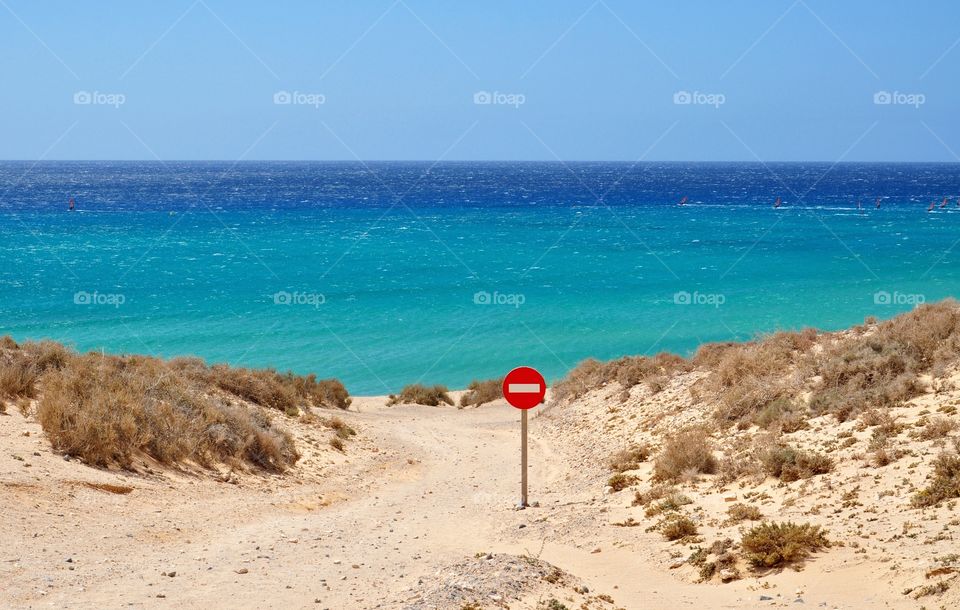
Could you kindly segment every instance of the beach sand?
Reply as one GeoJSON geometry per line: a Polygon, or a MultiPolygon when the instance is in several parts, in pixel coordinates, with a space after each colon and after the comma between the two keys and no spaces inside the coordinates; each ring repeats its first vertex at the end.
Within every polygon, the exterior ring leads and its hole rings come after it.
{"type": "MultiPolygon", "coordinates": [[[[753,497],[766,517],[825,524],[834,545],[795,568],[746,574],[730,583],[698,583],[697,570],[684,562],[697,545],[665,542],[627,492],[609,493],[604,463],[610,452],[643,434],[650,438],[706,415],[688,396],[697,374],[677,374],[657,396],[638,385],[625,403],[612,386],[534,413],[530,428],[530,499],[540,506],[516,511],[519,488],[519,413],[500,400],[477,408],[385,406],[385,397],[358,397],[342,416],[359,433],[342,454],[322,441],[321,430],[294,417],[282,421],[296,439],[304,457],[286,475],[167,468],[142,462],[135,473],[93,469],[52,451],[38,424],[14,411],[0,417],[3,454],[0,458],[0,607],[106,607],[465,608],[472,598],[483,608],[538,608],[553,598],[569,608],[744,608],[800,605],[831,608],[878,608],[957,607],[956,557],[940,563],[934,559],[956,552],[957,503],[922,511],[910,508],[903,480],[921,484],[938,449],[933,442],[906,441],[913,454],[881,470],[852,457],[858,444],[837,453],[837,470],[825,476],[784,484],[769,478],[755,485],[719,489],[707,478],[685,485],[705,545],[739,530],[722,524],[731,497],[753,497]],[[948,581],[947,591],[914,600],[918,587],[948,581]],[[616,527],[632,516],[640,527],[616,527]]],[[[934,405],[960,403],[960,390],[953,389],[918,397],[898,413],[907,423],[934,405]]],[[[801,434],[798,442],[816,444],[844,428],[823,419],[801,434]]],[[[651,466],[645,462],[636,474],[644,481],[651,466]]]]}

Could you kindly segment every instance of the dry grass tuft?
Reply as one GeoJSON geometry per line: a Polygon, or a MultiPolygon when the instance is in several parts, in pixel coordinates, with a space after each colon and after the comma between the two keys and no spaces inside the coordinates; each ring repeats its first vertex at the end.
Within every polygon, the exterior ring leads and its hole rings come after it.
{"type": "Polygon", "coordinates": [[[637,483],[639,479],[635,476],[622,474],[623,473],[616,473],[609,478],[607,484],[615,492],[621,491],[637,483]]]}
{"type": "Polygon", "coordinates": [[[676,372],[692,370],[692,364],[687,360],[674,354],[663,352],[652,357],[640,356],[628,356],[607,362],[601,362],[595,359],[587,359],[578,364],[565,378],[553,385],[553,398],[557,401],[562,401],[568,398],[578,398],[583,394],[616,381],[623,389],[627,390],[641,383],[645,383],[650,391],[655,393],[661,390],[667,378],[676,372]]]}
{"type": "Polygon", "coordinates": [[[680,540],[697,534],[697,528],[695,523],[688,517],[676,514],[671,514],[662,520],[659,525],[660,531],[666,540],[671,541],[680,540]]]}
{"type": "Polygon", "coordinates": [[[675,481],[696,476],[698,474],[712,474],[717,471],[718,463],[712,453],[708,435],[703,429],[688,429],[679,433],[669,440],[656,459],[654,465],[654,479],[661,481],[675,481]]]}
{"type": "Polygon", "coordinates": [[[644,492],[637,491],[631,506],[645,506],[654,501],[662,499],[676,493],[676,489],[671,485],[661,483],[653,486],[648,490],[644,492]]]}
{"type": "Polygon", "coordinates": [[[101,483],[85,482],[84,485],[92,489],[118,495],[125,495],[131,493],[134,489],[133,487],[129,486],[101,483]]]}
{"type": "Polygon", "coordinates": [[[671,493],[654,504],[648,506],[645,512],[645,516],[650,517],[664,513],[679,512],[682,506],[690,504],[693,502],[689,497],[681,493],[671,493]]]}
{"type": "Polygon", "coordinates": [[[821,527],[809,524],[795,524],[791,522],[782,523],[763,523],[753,527],[742,536],[742,547],[746,558],[754,567],[767,568],[793,563],[806,558],[813,552],[829,546],[829,541],[821,527]]]}
{"type": "Polygon", "coordinates": [[[933,478],[927,487],[917,493],[912,500],[912,504],[916,507],[926,507],[935,505],[944,500],[956,498],[960,498],[960,442],[955,442],[956,452],[952,453],[944,452],[938,455],[933,462],[933,478]]]}
{"type": "Polygon", "coordinates": [[[946,437],[952,432],[957,429],[957,422],[949,417],[939,416],[928,418],[917,436],[922,440],[934,440],[946,437]]]}
{"type": "Polygon", "coordinates": [[[272,369],[251,369],[218,364],[209,367],[199,358],[177,358],[169,361],[172,368],[197,381],[215,386],[226,392],[257,405],[281,411],[291,416],[295,416],[311,407],[346,409],[351,402],[346,388],[336,379],[318,380],[313,373],[302,377],[291,372],[280,373],[272,369]]]}
{"type": "Polygon", "coordinates": [[[438,406],[442,403],[453,406],[454,402],[449,396],[447,387],[443,385],[425,386],[421,384],[412,384],[404,387],[399,395],[390,395],[387,404],[389,406],[400,404],[416,404],[430,406],[438,406]]]}
{"type": "Polygon", "coordinates": [[[639,468],[640,464],[648,459],[650,455],[650,450],[648,445],[644,444],[637,444],[619,451],[612,455],[609,460],[608,465],[609,470],[619,473],[639,468]]]}
{"type": "Polygon", "coordinates": [[[769,475],[780,479],[785,482],[789,482],[809,478],[816,475],[824,474],[831,471],[833,467],[833,460],[827,456],[814,452],[802,451],[781,443],[774,443],[760,450],[758,456],[764,469],[769,475]]]}
{"type": "Polygon", "coordinates": [[[848,335],[827,348],[815,361],[813,369],[822,378],[811,397],[810,405],[817,414],[832,413],[842,422],[870,408],[885,409],[896,406],[922,393],[924,389],[918,380],[918,375],[926,373],[941,374],[960,354],[960,308],[954,300],[947,300],[934,304],[922,304],[912,311],[872,327],[872,333],[848,335]]]}
{"type": "Polygon", "coordinates": [[[494,401],[503,397],[502,388],[503,378],[480,381],[474,380],[469,385],[466,392],[460,397],[460,407],[475,406],[479,406],[486,403],[494,401]]]}
{"type": "Polygon", "coordinates": [[[761,512],[757,507],[741,503],[735,503],[729,507],[727,511],[730,523],[738,523],[744,521],[761,521],[763,517],[761,512]]]}
{"type": "Polygon", "coordinates": [[[694,363],[714,371],[707,384],[718,394],[721,404],[714,415],[718,421],[725,424],[751,421],[758,417],[768,425],[790,414],[795,410],[789,403],[789,397],[797,391],[801,381],[795,369],[799,362],[816,342],[817,332],[813,329],[806,329],[801,332],[778,332],[759,340],[741,344],[726,344],[713,348],[705,346],[695,354],[694,363]],[[773,411],[761,415],[768,406],[780,402],[773,411]]]}
{"type": "Polygon", "coordinates": [[[296,462],[299,457],[290,435],[274,428],[264,411],[233,406],[209,394],[194,381],[182,375],[159,359],[135,356],[124,357],[73,354],[61,369],[48,371],[43,378],[43,391],[37,407],[37,418],[56,449],[92,464],[104,466],[115,464],[125,468],[131,468],[139,452],[169,465],[189,459],[205,465],[213,461],[247,462],[267,470],[282,471],[296,462]]]}
{"type": "Polygon", "coordinates": [[[0,339],[0,404],[4,412],[7,400],[14,401],[35,398],[37,394],[37,383],[44,372],[61,368],[65,365],[69,357],[69,350],[62,345],[51,341],[29,342],[19,346],[9,335],[0,339]]]}

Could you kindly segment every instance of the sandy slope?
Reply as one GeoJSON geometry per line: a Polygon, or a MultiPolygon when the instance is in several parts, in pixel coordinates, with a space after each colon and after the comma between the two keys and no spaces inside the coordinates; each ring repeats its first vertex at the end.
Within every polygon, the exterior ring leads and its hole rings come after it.
{"type": "Polygon", "coordinates": [[[537,557],[570,573],[558,583],[544,583],[486,598],[487,607],[531,608],[552,596],[572,608],[735,608],[793,606],[797,589],[807,606],[834,608],[919,607],[919,603],[876,583],[891,574],[891,565],[871,560],[847,546],[817,557],[803,572],[788,571],[726,584],[698,584],[670,569],[669,550],[655,533],[610,525],[631,513],[627,494],[603,494],[603,474],[585,460],[584,438],[571,431],[577,420],[559,409],[531,420],[531,496],[541,507],[516,511],[519,470],[518,413],[501,402],[465,410],[411,406],[384,408],[382,398],[357,399],[345,419],[360,432],[343,456],[321,442],[321,433],[291,419],[289,423],[305,454],[295,471],[283,477],[233,473],[231,484],[197,473],[162,470],[128,474],[96,470],[55,455],[36,424],[16,413],[0,416],[0,607],[160,607],[461,608],[461,602],[442,602],[454,592],[492,582],[528,564],[474,556],[487,553],[537,557]],[[85,483],[110,483],[134,488],[129,494],[118,494],[89,487],[85,483]],[[608,593],[614,604],[594,596],[608,593]]]}

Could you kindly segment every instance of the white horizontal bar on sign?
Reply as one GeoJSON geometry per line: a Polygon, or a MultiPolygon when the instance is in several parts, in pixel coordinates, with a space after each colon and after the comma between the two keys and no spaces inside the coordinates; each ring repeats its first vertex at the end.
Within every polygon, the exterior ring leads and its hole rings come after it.
{"type": "Polygon", "coordinates": [[[539,393],[541,388],[540,384],[536,383],[530,384],[510,383],[512,384],[508,384],[508,392],[513,393],[539,393]]]}

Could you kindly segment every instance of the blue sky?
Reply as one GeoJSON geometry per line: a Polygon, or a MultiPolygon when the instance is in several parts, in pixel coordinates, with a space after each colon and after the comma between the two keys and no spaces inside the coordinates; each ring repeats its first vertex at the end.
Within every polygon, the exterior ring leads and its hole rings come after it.
{"type": "Polygon", "coordinates": [[[945,0],[920,3],[810,0],[651,2],[604,0],[449,2],[422,0],[243,2],[220,0],[174,0],[162,2],[100,2],[0,0],[0,109],[0,159],[307,159],[764,160],[957,161],[960,145],[958,70],[960,66],[960,5],[945,0]]]}

